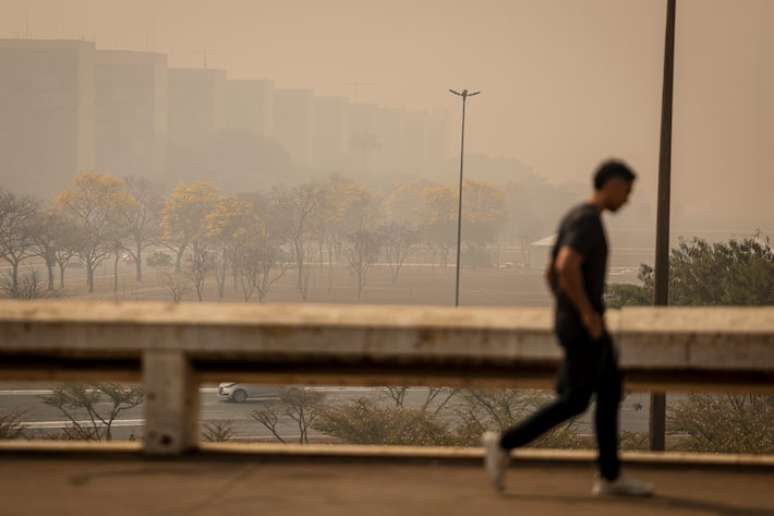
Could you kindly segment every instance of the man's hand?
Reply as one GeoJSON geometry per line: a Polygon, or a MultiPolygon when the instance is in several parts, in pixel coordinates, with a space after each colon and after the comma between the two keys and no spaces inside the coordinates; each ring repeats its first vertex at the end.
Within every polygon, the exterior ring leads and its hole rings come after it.
{"type": "Polygon", "coordinates": [[[593,310],[587,310],[582,315],[582,319],[585,326],[593,340],[598,340],[603,336],[604,330],[604,323],[600,314],[593,310]]]}

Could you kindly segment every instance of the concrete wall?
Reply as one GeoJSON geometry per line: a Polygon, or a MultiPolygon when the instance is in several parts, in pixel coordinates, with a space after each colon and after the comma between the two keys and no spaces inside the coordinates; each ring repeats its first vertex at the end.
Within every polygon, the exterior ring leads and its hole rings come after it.
{"type": "MultiPolygon", "coordinates": [[[[178,304],[147,302],[123,303],[62,301],[0,302],[0,354],[7,358],[22,355],[76,358],[131,357],[146,351],[163,350],[183,352],[194,359],[213,361],[209,366],[201,365],[200,371],[216,367],[219,361],[234,361],[235,373],[274,364],[303,365],[295,374],[313,376],[316,367],[344,376],[352,375],[362,380],[369,370],[378,378],[378,369],[392,367],[411,376],[424,369],[422,381],[433,382],[433,376],[449,376],[465,383],[478,379],[518,384],[518,374],[544,371],[562,355],[554,340],[552,310],[535,308],[465,308],[323,305],[178,304]]],[[[768,375],[769,387],[774,386],[774,308],[630,308],[607,312],[607,326],[619,345],[623,370],[664,383],[681,384],[704,376],[713,383],[712,374],[768,375]]]]}

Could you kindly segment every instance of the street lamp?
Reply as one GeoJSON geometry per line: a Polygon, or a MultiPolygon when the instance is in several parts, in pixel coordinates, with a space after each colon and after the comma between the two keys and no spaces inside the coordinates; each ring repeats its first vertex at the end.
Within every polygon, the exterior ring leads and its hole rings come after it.
{"type": "MultiPolygon", "coordinates": [[[[663,75],[661,126],[659,160],[657,224],[656,234],[655,279],[654,305],[665,307],[668,303],[669,279],[669,259],[671,183],[672,129],[675,38],[676,0],[667,0],[663,75]]],[[[650,450],[655,451],[665,451],[666,411],[666,393],[655,392],[651,394],[649,430],[650,438],[650,450]]]]}
{"type": "Polygon", "coordinates": [[[456,262],[455,302],[455,306],[459,306],[459,289],[461,261],[461,236],[462,214],[462,199],[463,177],[464,153],[465,124],[466,106],[466,102],[468,97],[479,95],[481,91],[469,92],[466,88],[460,92],[450,89],[451,93],[462,98],[462,119],[461,140],[460,163],[459,194],[458,216],[457,239],[456,262]]]}

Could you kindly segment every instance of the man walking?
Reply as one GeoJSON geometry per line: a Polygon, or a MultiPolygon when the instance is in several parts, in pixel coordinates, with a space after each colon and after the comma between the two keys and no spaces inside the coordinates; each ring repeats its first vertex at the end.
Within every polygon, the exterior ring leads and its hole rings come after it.
{"type": "Polygon", "coordinates": [[[622,388],[615,347],[605,327],[603,298],[607,266],[608,246],[601,216],[604,211],[617,212],[628,200],[636,175],[624,162],[608,161],[599,166],[594,175],[594,192],[590,200],[572,209],[562,220],[546,272],[546,280],[555,297],[555,332],[565,355],[557,385],[557,398],[517,426],[503,433],[487,432],[483,437],[486,470],[498,490],[502,490],[511,450],[526,445],[557,425],[583,413],[589,405],[592,395],[596,395],[595,431],[599,450],[599,474],[592,491],[595,495],[650,496],[653,492],[652,485],[621,475],[618,451],[618,414],[622,388]]]}

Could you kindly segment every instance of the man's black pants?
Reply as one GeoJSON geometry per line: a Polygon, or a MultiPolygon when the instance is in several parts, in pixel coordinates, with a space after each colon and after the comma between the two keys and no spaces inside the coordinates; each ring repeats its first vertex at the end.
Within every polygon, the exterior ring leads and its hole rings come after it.
{"type": "Polygon", "coordinates": [[[622,380],[612,339],[607,333],[597,341],[592,340],[586,329],[576,321],[567,321],[558,315],[555,329],[565,356],[557,384],[558,398],[503,434],[501,444],[504,449],[509,450],[524,446],[559,424],[583,413],[589,406],[592,395],[596,394],[595,430],[599,452],[598,462],[601,476],[611,481],[618,477],[620,469],[618,453],[618,413],[622,390],[622,380]]]}

